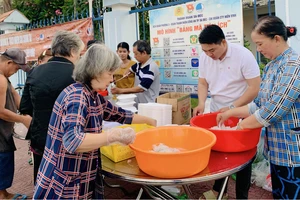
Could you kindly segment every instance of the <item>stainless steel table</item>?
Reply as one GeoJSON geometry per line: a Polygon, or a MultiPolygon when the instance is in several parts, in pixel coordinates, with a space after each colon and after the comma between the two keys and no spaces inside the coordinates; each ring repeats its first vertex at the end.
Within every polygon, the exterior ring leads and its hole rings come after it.
{"type": "Polygon", "coordinates": [[[189,196],[190,194],[187,185],[189,184],[203,182],[220,179],[226,177],[224,184],[218,198],[222,198],[225,187],[226,183],[227,185],[228,176],[239,171],[245,167],[251,160],[255,156],[257,148],[255,148],[248,151],[235,153],[227,153],[212,151],[210,157],[209,163],[207,167],[201,172],[193,176],[184,178],[174,179],[163,179],[154,177],[146,174],[139,169],[136,159],[132,158],[121,162],[115,163],[106,157],[102,155],[101,157],[102,161],[102,174],[108,177],[122,180],[143,185],[146,190],[150,190],[155,193],[159,193],[160,187],[155,186],[170,185],[177,185],[175,184],[183,185],[187,192],[189,196]]]}

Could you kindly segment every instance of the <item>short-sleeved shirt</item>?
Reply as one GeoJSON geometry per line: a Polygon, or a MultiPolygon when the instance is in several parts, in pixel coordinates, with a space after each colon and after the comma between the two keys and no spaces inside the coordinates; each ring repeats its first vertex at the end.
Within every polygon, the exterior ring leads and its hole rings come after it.
{"type": "Polygon", "coordinates": [[[123,77],[125,72],[132,66],[137,63],[134,61],[130,60],[126,67],[124,68],[119,67],[115,72],[114,75],[114,80],[118,80],[122,78],[123,78],[122,80],[116,82],[116,87],[121,88],[132,88],[134,86],[135,76],[133,73],[131,73],[126,77],[124,78],[123,77]]]}
{"type": "Polygon", "coordinates": [[[227,107],[240,97],[246,90],[248,86],[246,80],[247,79],[251,79],[260,76],[260,72],[259,67],[256,60],[253,55],[249,50],[244,47],[240,45],[227,42],[228,48],[225,57],[221,60],[214,60],[208,56],[203,52],[200,57],[199,72],[199,78],[204,78],[208,84],[208,90],[210,91],[211,99],[211,104],[210,111],[217,111],[223,107],[227,107]]]}
{"type": "Polygon", "coordinates": [[[98,149],[87,152],[77,153],[76,151],[85,138],[86,133],[97,134],[101,134],[103,121],[113,121],[130,124],[132,121],[133,113],[114,106],[100,95],[89,89],[89,87],[79,83],[74,83],[64,89],[55,102],[48,129],[46,144],[42,161],[40,165],[33,198],[36,199],[56,199],[60,198],[71,199],[91,199],[94,190],[97,167],[97,165],[101,166],[101,162],[98,159],[98,149]]]}
{"type": "Polygon", "coordinates": [[[155,102],[156,99],[159,94],[160,87],[159,70],[158,66],[152,58],[150,58],[147,62],[143,64],[139,63],[136,64],[131,67],[131,71],[135,73],[135,86],[141,87],[144,91],[144,92],[139,93],[135,94],[137,95],[137,103],[142,103],[155,102]]]}
{"type": "Polygon", "coordinates": [[[265,142],[264,155],[269,157],[271,163],[279,166],[296,167],[300,167],[300,56],[296,51],[291,48],[289,48],[267,64],[264,70],[260,90],[256,99],[254,99],[254,103],[250,106],[250,110],[261,124],[267,128],[265,136],[265,142]]]}

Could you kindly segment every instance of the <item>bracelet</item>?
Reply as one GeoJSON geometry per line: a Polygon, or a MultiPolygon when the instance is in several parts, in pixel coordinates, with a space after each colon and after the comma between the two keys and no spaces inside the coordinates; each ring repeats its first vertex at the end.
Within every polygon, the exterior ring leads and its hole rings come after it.
{"type": "Polygon", "coordinates": [[[237,130],[244,130],[242,126],[240,125],[240,121],[237,125],[237,130]]]}

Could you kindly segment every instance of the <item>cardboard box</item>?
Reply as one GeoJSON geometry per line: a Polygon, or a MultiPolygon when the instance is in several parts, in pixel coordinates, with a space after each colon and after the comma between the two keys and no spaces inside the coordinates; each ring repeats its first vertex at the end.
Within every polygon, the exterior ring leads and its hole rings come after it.
{"type": "MultiPolygon", "coordinates": [[[[116,162],[122,161],[130,158],[135,157],[134,151],[127,145],[113,144],[112,144],[108,146],[104,146],[100,148],[101,153],[113,161],[116,162]]],[[[131,127],[132,128],[137,132],[151,128],[153,128],[154,127],[146,124],[132,124],[130,125],[124,125],[118,126],[118,128],[122,128],[131,127]]]]}
{"type": "Polygon", "coordinates": [[[190,120],[191,116],[191,98],[189,93],[184,93],[173,92],[169,93],[166,93],[157,97],[157,103],[168,104],[172,105],[172,123],[175,124],[181,125],[182,124],[188,124],[190,120]]]}

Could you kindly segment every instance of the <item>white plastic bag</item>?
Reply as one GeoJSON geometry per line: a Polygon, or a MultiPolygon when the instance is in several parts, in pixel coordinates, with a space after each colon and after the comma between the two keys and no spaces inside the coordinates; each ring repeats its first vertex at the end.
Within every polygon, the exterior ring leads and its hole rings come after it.
{"type": "Polygon", "coordinates": [[[263,189],[268,190],[266,191],[272,192],[272,185],[271,178],[271,174],[269,174],[266,178],[265,184],[263,185],[263,189]]]}
{"type": "Polygon", "coordinates": [[[26,136],[27,136],[28,130],[26,126],[24,124],[20,123],[15,123],[14,128],[14,137],[18,138],[19,139],[25,140],[26,136]]]}
{"type": "Polygon", "coordinates": [[[269,162],[265,159],[263,159],[263,160],[259,162],[254,165],[253,164],[252,171],[252,175],[251,180],[252,178],[252,183],[256,183],[254,184],[259,187],[263,187],[266,183],[266,179],[267,177],[270,173],[270,169],[269,162]]]}

